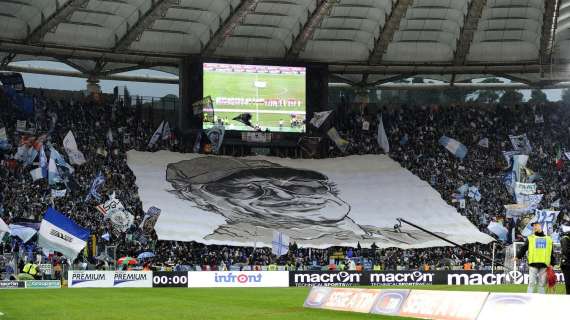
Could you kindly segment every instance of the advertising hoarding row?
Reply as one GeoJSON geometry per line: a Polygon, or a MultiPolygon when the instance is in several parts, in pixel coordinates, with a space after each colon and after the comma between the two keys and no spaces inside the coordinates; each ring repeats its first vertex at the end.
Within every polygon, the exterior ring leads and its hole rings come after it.
{"type": "Polygon", "coordinates": [[[326,287],[313,287],[305,301],[304,306],[308,308],[399,316],[424,319],[451,320],[490,320],[511,318],[516,319],[529,319],[545,317],[552,318],[568,317],[560,306],[570,303],[570,296],[556,295],[545,295],[514,293],[499,293],[448,291],[376,289],[338,288],[326,287]]]}

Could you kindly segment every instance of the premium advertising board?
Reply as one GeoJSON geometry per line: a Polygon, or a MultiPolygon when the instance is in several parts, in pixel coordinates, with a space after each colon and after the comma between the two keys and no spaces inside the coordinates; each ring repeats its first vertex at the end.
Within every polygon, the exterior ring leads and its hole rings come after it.
{"type": "Polygon", "coordinates": [[[68,288],[83,288],[87,287],[102,288],[106,288],[113,287],[114,277],[114,271],[68,271],[68,288]]]}
{"type": "Polygon", "coordinates": [[[188,272],[153,272],[152,283],[152,287],[188,287],[188,272]]]}
{"type": "Polygon", "coordinates": [[[195,272],[191,271],[188,274],[188,287],[192,288],[211,287],[289,287],[289,272],[285,271],[234,271],[228,272],[206,271],[199,271],[195,272]]]}
{"type": "Polygon", "coordinates": [[[115,271],[114,276],[113,287],[120,287],[143,288],[151,288],[153,285],[153,273],[149,271],[115,271]]]}

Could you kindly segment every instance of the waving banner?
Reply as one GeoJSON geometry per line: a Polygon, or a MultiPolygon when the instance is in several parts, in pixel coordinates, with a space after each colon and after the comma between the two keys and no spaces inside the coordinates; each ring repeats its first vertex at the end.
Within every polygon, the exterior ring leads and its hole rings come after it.
{"type": "Polygon", "coordinates": [[[472,223],[443,201],[440,195],[426,182],[421,180],[385,155],[354,156],[332,159],[316,160],[255,157],[238,158],[175,153],[164,151],[153,153],[129,151],[127,155],[128,164],[135,174],[144,210],[157,205],[162,211],[154,228],[160,240],[194,241],[211,244],[272,247],[273,229],[282,232],[299,245],[322,248],[333,246],[355,246],[358,241],[363,247],[375,243],[382,247],[416,248],[447,245],[442,241],[413,228],[402,227],[400,232],[393,230],[398,218],[405,218],[460,243],[474,242],[487,243],[493,239],[480,232],[472,223]]]}

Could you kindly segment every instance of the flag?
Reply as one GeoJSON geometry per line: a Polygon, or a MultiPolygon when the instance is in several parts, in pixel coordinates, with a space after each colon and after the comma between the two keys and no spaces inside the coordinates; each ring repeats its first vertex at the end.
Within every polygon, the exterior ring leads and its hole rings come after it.
{"type": "Polygon", "coordinates": [[[103,239],[107,241],[111,240],[110,239],[110,235],[108,232],[104,234],[100,237],[103,239]]]}
{"type": "Polygon", "coordinates": [[[528,139],[526,134],[521,134],[523,135],[509,135],[509,138],[513,146],[514,150],[519,151],[525,154],[529,154],[532,152],[532,148],[529,140],[528,139]]]}
{"type": "Polygon", "coordinates": [[[555,164],[558,171],[561,171],[563,168],[564,163],[562,159],[562,154],[561,147],[558,143],[556,146],[556,151],[555,164]]]}
{"type": "Polygon", "coordinates": [[[43,171],[41,167],[39,167],[30,171],[30,176],[31,174],[32,179],[34,182],[43,178],[44,178],[43,171]]]}
{"type": "Polygon", "coordinates": [[[111,128],[109,128],[106,136],[106,142],[108,147],[110,148],[112,146],[113,142],[113,134],[111,128]]]}
{"type": "Polygon", "coordinates": [[[485,148],[489,148],[489,140],[488,138],[484,138],[480,140],[478,144],[481,147],[485,148]]]}
{"type": "Polygon", "coordinates": [[[42,144],[40,151],[39,162],[40,160],[40,166],[42,174],[43,177],[46,178],[48,177],[48,161],[45,152],[45,148],[42,144]]]}
{"type": "Polygon", "coordinates": [[[515,189],[515,185],[516,181],[515,179],[515,175],[513,171],[509,171],[504,175],[503,180],[503,182],[508,192],[512,195],[514,195],[515,189]]]}
{"type": "Polygon", "coordinates": [[[1,127],[3,128],[0,128],[0,150],[7,150],[11,149],[11,145],[9,144],[7,136],[5,127],[1,127]]]}
{"type": "Polygon", "coordinates": [[[348,147],[349,142],[341,137],[335,127],[330,128],[327,132],[328,137],[332,140],[339,149],[341,152],[345,153],[348,147]]]}
{"type": "Polygon", "coordinates": [[[521,172],[522,173],[527,164],[529,157],[528,155],[513,155],[512,158],[512,168],[511,168],[514,173],[516,182],[521,182],[523,181],[521,172]]]}
{"type": "Polygon", "coordinates": [[[27,124],[28,123],[24,120],[17,120],[16,123],[16,131],[19,132],[26,132],[27,124]]]}
{"type": "Polygon", "coordinates": [[[171,135],[171,131],[168,120],[167,122],[166,120],[163,130],[162,135],[162,140],[168,140],[170,139],[172,134],[171,135]]]}
{"type": "MultiPolygon", "coordinates": [[[[6,232],[10,232],[10,229],[8,225],[0,218],[0,235],[2,235],[6,232]]],[[[2,236],[0,236],[0,243],[2,239],[2,236]]]]}
{"type": "Polygon", "coordinates": [[[76,141],[72,132],[73,131],[69,131],[65,137],[63,141],[63,145],[65,150],[68,155],[70,163],[72,164],[81,165],[85,163],[86,161],[84,156],[82,152],[78,149],[76,141]]]}
{"type": "Polygon", "coordinates": [[[278,256],[286,255],[289,249],[289,237],[283,233],[277,231],[273,231],[272,250],[272,254],[278,256]]]}
{"type": "Polygon", "coordinates": [[[57,169],[57,166],[55,160],[51,155],[50,157],[48,167],[48,181],[49,185],[54,185],[62,182],[62,179],[57,169]]]}
{"type": "Polygon", "coordinates": [[[58,151],[54,148],[50,146],[50,161],[53,157],[57,166],[57,168],[62,176],[66,176],[74,173],[74,169],[71,165],[67,163],[58,151]]]}
{"type": "Polygon", "coordinates": [[[222,145],[225,132],[225,129],[223,125],[219,125],[215,124],[212,128],[206,130],[206,135],[208,138],[211,144],[213,153],[217,154],[222,145]]]}
{"type": "Polygon", "coordinates": [[[202,131],[200,130],[197,135],[193,148],[193,153],[199,153],[200,151],[201,143],[202,131]]]}
{"type": "Polygon", "coordinates": [[[37,231],[33,228],[16,224],[10,224],[9,227],[9,231],[12,236],[15,236],[21,239],[24,243],[29,241],[36,233],[37,231]]]}
{"type": "Polygon", "coordinates": [[[104,215],[105,215],[110,211],[114,209],[117,209],[124,210],[124,207],[120,200],[116,198],[116,194],[114,191],[110,196],[108,201],[101,205],[96,206],[96,209],[104,215]]]}
{"type": "Polygon", "coordinates": [[[243,113],[237,116],[232,119],[233,120],[240,122],[250,127],[254,127],[253,126],[251,123],[252,115],[249,113],[243,113]]]}
{"type": "Polygon", "coordinates": [[[508,230],[504,227],[502,223],[496,222],[490,222],[487,228],[488,230],[494,234],[502,241],[506,241],[507,239],[508,230]]]}
{"type": "Polygon", "coordinates": [[[310,122],[315,128],[320,128],[327,120],[332,113],[334,111],[330,110],[329,111],[315,112],[314,112],[310,122]]]}
{"type": "Polygon", "coordinates": [[[92,198],[96,200],[97,201],[101,201],[101,197],[99,193],[99,189],[105,182],[105,178],[100,170],[97,175],[92,182],[89,192],[85,199],[85,202],[89,201],[92,198]]]}
{"type": "Polygon", "coordinates": [[[521,153],[518,151],[504,151],[502,152],[506,162],[510,167],[512,164],[512,160],[514,155],[518,155],[521,153]]]}
{"type": "Polygon", "coordinates": [[[75,259],[80,251],[85,247],[90,233],[88,229],[83,228],[78,225],[72,220],[68,218],[61,213],[50,207],[45,214],[40,226],[38,241],[38,244],[46,254],[50,251],[58,251],[71,260],[75,259]]]}
{"type": "Polygon", "coordinates": [[[467,153],[467,147],[458,141],[452,138],[450,138],[446,136],[442,136],[439,140],[439,143],[444,147],[450,152],[460,159],[463,160],[465,157],[467,153]]]}
{"type": "Polygon", "coordinates": [[[379,115],[378,120],[379,120],[377,136],[377,140],[378,144],[384,151],[387,155],[389,152],[389,143],[385,130],[383,123],[383,119],[381,115],[379,115]]]}
{"type": "Polygon", "coordinates": [[[58,198],[65,197],[66,193],[67,193],[67,189],[58,190],[56,189],[51,189],[51,194],[52,198],[58,198]]]}
{"type": "Polygon", "coordinates": [[[160,209],[156,207],[152,206],[147,211],[139,227],[141,229],[142,229],[144,235],[151,235],[152,232],[156,223],[161,212],[161,209],[160,209]]]}
{"type": "Polygon", "coordinates": [[[156,142],[158,141],[161,136],[163,132],[164,125],[164,121],[162,121],[159,126],[154,133],[150,140],[148,144],[148,148],[149,148],[153,147],[156,142]]]}

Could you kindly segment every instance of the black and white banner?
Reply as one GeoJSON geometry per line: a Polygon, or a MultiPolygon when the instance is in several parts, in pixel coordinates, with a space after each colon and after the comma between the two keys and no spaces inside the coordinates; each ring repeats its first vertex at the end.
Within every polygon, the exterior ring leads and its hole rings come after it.
{"type": "Polygon", "coordinates": [[[128,165],[134,172],[144,210],[157,205],[162,211],[155,227],[159,240],[194,241],[206,244],[271,247],[273,231],[283,232],[299,245],[304,247],[327,248],[333,246],[354,246],[358,241],[365,248],[375,243],[380,247],[419,248],[448,245],[442,241],[414,228],[402,226],[399,233],[393,228],[399,218],[405,218],[460,244],[471,242],[488,243],[494,239],[480,232],[471,222],[442,200],[442,196],[429,185],[385,155],[369,155],[317,160],[267,157],[244,157],[240,158],[178,153],[163,151],[153,153],[129,151],[127,155],[128,165]]]}

